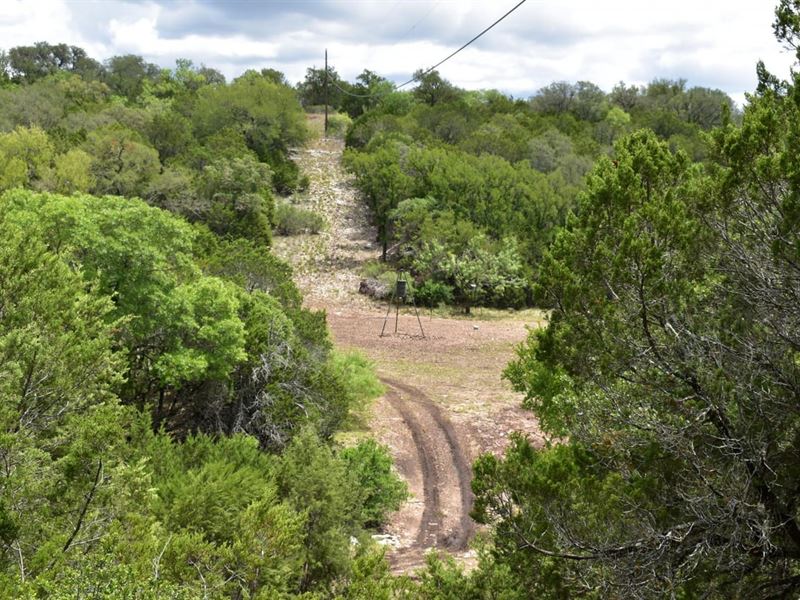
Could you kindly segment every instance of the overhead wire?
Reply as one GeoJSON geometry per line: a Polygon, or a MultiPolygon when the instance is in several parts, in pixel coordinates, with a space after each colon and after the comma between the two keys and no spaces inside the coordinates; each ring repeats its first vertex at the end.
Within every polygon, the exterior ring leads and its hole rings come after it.
{"type": "MultiPolygon", "coordinates": [[[[452,58],[483,36],[523,5],[528,0],[522,0],[514,6],[499,18],[471,39],[449,55],[431,67],[401,84],[394,87],[392,92],[404,87],[418,80],[422,77],[428,74],[452,58]]],[[[368,94],[357,94],[349,91],[342,88],[333,81],[329,81],[333,86],[341,92],[349,96],[363,98],[381,97],[391,92],[384,92],[368,94]]],[[[412,31],[419,22],[412,26],[412,31]]],[[[430,9],[423,19],[431,12],[430,9]]]]}
{"type": "Polygon", "coordinates": [[[395,89],[399,89],[416,81],[421,77],[431,72],[458,54],[480,38],[510,15],[526,2],[528,0],[522,0],[513,7],[498,19],[478,34],[455,51],[425,71],[409,80],[395,87],[395,89]]]}

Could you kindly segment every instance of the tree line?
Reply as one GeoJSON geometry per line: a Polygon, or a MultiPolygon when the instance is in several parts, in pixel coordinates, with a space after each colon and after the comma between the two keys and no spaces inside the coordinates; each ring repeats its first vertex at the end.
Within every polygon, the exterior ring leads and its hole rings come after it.
{"type": "Polygon", "coordinates": [[[577,208],[586,175],[599,159],[612,153],[615,141],[638,129],[651,129],[673,149],[684,151],[696,163],[709,157],[705,132],[740,117],[729,96],[718,90],[687,86],[686,81],[656,79],[643,88],[620,83],[608,94],[590,82],[550,84],[528,100],[514,99],[497,91],[463,91],[433,72],[420,74],[417,88],[408,92],[381,92],[387,82],[376,82],[374,74],[364,73],[356,84],[380,94],[353,108],[349,96],[340,95],[341,107],[355,117],[347,136],[346,162],[372,211],[383,248],[383,258],[392,267],[413,273],[417,297],[425,304],[456,303],[468,308],[474,304],[503,307],[520,307],[533,303],[534,270],[558,227],[565,225],[567,215],[577,208]]]}

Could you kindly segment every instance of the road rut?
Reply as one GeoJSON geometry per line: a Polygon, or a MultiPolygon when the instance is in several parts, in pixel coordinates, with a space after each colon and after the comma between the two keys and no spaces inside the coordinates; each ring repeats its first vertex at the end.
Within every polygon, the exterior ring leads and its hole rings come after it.
{"type": "MultiPolygon", "coordinates": [[[[453,424],[436,404],[429,399],[420,389],[394,379],[382,378],[387,388],[386,399],[400,415],[412,438],[416,451],[416,464],[421,473],[423,496],[422,500],[423,510],[414,542],[390,556],[392,567],[401,569],[405,563],[418,564],[421,553],[429,549],[436,548],[452,551],[465,550],[475,528],[469,516],[473,500],[471,488],[471,469],[469,460],[453,424]]],[[[410,478],[415,475],[405,474],[410,478]]]]}

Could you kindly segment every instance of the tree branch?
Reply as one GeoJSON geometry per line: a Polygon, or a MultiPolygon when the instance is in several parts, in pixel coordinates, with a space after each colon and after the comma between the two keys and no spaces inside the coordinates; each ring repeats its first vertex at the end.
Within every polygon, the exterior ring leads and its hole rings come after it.
{"type": "Polygon", "coordinates": [[[99,460],[95,476],[94,482],[87,496],[76,524],[74,530],[66,542],[62,550],[65,554],[70,547],[81,528],[89,506],[92,501],[101,478],[102,468],[102,460],[99,460]]]}

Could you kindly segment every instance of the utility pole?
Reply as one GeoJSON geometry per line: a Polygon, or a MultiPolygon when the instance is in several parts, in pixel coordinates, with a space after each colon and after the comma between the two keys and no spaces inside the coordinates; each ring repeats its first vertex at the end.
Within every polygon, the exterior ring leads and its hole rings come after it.
{"type": "Polygon", "coordinates": [[[328,130],[328,56],[327,49],[325,49],[324,84],[324,100],[325,104],[324,113],[324,130],[325,136],[327,136],[328,130]]]}

